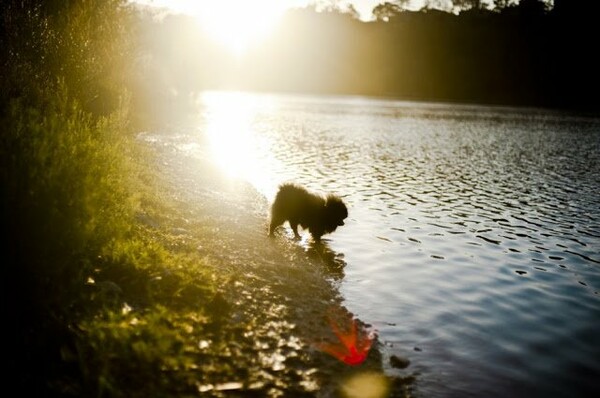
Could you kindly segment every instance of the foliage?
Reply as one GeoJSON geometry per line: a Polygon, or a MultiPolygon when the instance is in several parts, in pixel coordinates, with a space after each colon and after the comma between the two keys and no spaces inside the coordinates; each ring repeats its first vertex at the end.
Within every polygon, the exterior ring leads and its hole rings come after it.
{"type": "Polygon", "coordinates": [[[128,65],[131,55],[133,40],[126,32],[130,24],[131,15],[123,0],[77,0],[73,1],[10,0],[3,2],[0,34],[4,48],[1,60],[3,78],[2,105],[15,98],[27,98],[27,106],[36,107],[43,104],[49,93],[60,85],[66,89],[69,100],[78,102],[81,109],[96,116],[106,116],[118,109],[130,72],[128,65]]]}
{"type": "Polygon", "coordinates": [[[0,121],[3,127],[0,143],[0,213],[3,236],[2,247],[2,314],[7,326],[9,381],[23,395],[116,395],[124,370],[112,362],[130,359],[162,371],[162,363],[178,362],[177,335],[161,323],[166,311],[184,311],[191,295],[202,300],[215,294],[208,265],[192,256],[186,248],[175,254],[168,247],[172,238],[159,235],[136,218],[142,211],[149,212],[158,208],[160,200],[152,197],[152,177],[141,162],[144,155],[136,145],[130,121],[128,88],[134,59],[131,14],[124,0],[78,0],[68,1],[14,0],[4,2],[0,14],[0,37],[3,49],[0,58],[0,121]],[[145,331],[129,335],[129,329],[122,327],[125,300],[138,309],[149,308],[140,325],[145,325],[145,331]]]}
{"type": "Polygon", "coordinates": [[[104,24],[98,19],[84,18],[99,2],[56,3],[54,2],[11,2],[4,10],[2,17],[8,23],[3,31],[9,56],[3,60],[2,71],[7,78],[2,83],[1,119],[4,129],[0,150],[2,166],[2,215],[7,234],[8,271],[35,280],[46,294],[60,302],[62,293],[68,290],[68,282],[82,267],[82,258],[96,251],[106,243],[127,233],[127,222],[135,208],[135,198],[128,189],[131,164],[128,160],[126,93],[102,93],[100,87],[110,81],[110,76],[98,76],[102,63],[109,64],[119,58],[111,52],[110,39],[117,43],[117,37],[94,37],[90,30],[104,24]],[[108,60],[96,53],[84,53],[83,48],[93,47],[94,42],[102,44],[112,56],[108,60]],[[107,107],[93,113],[87,98],[91,95],[105,103],[115,103],[108,112],[107,107]],[[48,291],[57,279],[67,284],[48,291]]]}

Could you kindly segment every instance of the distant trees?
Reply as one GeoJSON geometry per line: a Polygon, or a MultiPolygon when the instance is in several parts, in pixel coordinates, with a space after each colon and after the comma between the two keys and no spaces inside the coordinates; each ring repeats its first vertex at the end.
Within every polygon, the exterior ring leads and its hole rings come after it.
{"type": "Polygon", "coordinates": [[[403,0],[399,1],[391,2],[386,2],[376,5],[372,11],[372,13],[376,21],[382,21],[386,22],[397,15],[406,10],[406,6],[410,3],[410,0],[403,0]]]}
{"type": "Polygon", "coordinates": [[[548,7],[548,5],[541,0],[521,0],[516,7],[520,10],[521,13],[526,14],[531,16],[544,14],[548,7]]]}
{"type": "Polygon", "coordinates": [[[159,63],[162,79],[150,78],[149,82],[163,81],[180,94],[184,89],[191,93],[207,88],[229,88],[278,91],[360,94],[416,99],[596,109],[600,108],[595,94],[599,87],[600,64],[594,55],[592,39],[599,36],[595,18],[600,14],[598,2],[556,0],[554,8],[549,8],[548,2],[539,0],[496,0],[492,9],[489,2],[473,0],[455,0],[438,3],[449,11],[429,7],[418,11],[412,10],[408,1],[390,1],[377,5],[373,10],[374,20],[368,23],[358,20],[355,11],[330,7],[319,11],[313,8],[289,10],[272,36],[239,59],[235,59],[207,40],[195,40],[193,47],[178,38],[175,31],[185,25],[180,17],[157,21],[150,18],[143,23],[155,26],[145,30],[159,34],[167,47],[147,47],[152,62],[159,63]]]}
{"type": "Polygon", "coordinates": [[[494,0],[493,3],[495,8],[499,10],[508,7],[508,6],[517,2],[517,0],[494,0]]]}

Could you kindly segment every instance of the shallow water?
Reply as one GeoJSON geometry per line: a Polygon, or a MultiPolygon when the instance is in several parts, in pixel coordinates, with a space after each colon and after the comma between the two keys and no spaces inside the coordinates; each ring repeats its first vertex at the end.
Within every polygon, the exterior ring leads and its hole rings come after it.
{"type": "MultiPolygon", "coordinates": [[[[278,96],[212,92],[201,96],[197,126],[170,138],[181,153],[213,159],[229,177],[248,181],[270,202],[279,183],[293,180],[319,192],[334,192],[344,197],[350,212],[348,223],[326,239],[334,254],[327,261],[340,271],[328,275],[343,297],[345,307],[377,330],[387,373],[394,375],[416,375],[416,396],[426,397],[587,396],[600,391],[600,166],[600,119],[586,118],[556,112],[522,109],[403,102],[350,97],[278,96]],[[393,369],[388,362],[392,354],[411,360],[408,369],[393,369]]],[[[297,244],[311,251],[307,236],[297,244]]]]}

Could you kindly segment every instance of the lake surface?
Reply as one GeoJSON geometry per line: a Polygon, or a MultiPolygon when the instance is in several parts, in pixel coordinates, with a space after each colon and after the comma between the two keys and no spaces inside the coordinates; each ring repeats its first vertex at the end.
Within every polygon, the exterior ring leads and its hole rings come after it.
{"type": "MultiPolygon", "coordinates": [[[[335,255],[329,260],[340,271],[331,275],[331,281],[343,296],[345,306],[362,321],[373,326],[379,336],[386,372],[392,375],[416,375],[415,394],[420,397],[562,397],[589,396],[600,391],[600,119],[539,110],[407,102],[350,97],[285,96],[214,92],[201,96],[197,128],[176,137],[183,152],[193,150],[214,160],[228,176],[247,181],[270,202],[280,182],[293,181],[320,192],[335,192],[344,198],[350,210],[348,222],[325,241],[335,255]],[[410,367],[400,370],[388,366],[391,355],[410,359],[410,367]]],[[[309,237],[297,243],[310,251],[309,237]]],[[[292,235],[288,227],[281,231],[291,239],[292,235]]]]}

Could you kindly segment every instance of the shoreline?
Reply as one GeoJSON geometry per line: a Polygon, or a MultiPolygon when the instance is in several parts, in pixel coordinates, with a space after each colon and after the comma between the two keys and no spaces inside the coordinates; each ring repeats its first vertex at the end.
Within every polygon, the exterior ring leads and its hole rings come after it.
{"type": "Polygon", "coordinates": [[[174,197],[178,221],[169,228],[183,239],[194,241],[200,255],[219,268],[217,273],[225,272],[227,281],[217,292],[227,304],[222,314],[218,310],[213,316],[222,317],[221,326],[230,333],[239,335],[230,343],[243,347],[232,359],[240,367],[236,373],[248,372],[247,383],[226,378],[203,386],[204,392],[216,390],[216,386],[235,382],[242,392],[245,388],[257,389],[261,386],[267,396],[279,393],[313,396],[336,396],[344,381],[357,374],[375,374],[384,378],[395,392],[393,396],[403,396],[408,393],[412,378],[389,377],[384,375],[381,350],[376,338],[366,361],[354,368],[317,349],[318,343],[335,340],[329,320],[332,312],[346,318],[353,317],[343,305],[343,299],[334,284],[340,270],[330,260],[336,256],[326,244],[305,250],[287,237],[279,235],[274,239],[267,237],[268,201],[246,182],[229,180],[211,162],[190,156],[174,156],[173,148],[163,145],[155,152],[158,175],[170,192],[165,195],[174,197]],[[194,233],[200,230],[210,231],[203,234],[194,233]],[[254,356],[255,360],[248,361],[247,355],[254,356]],[[268,387],[271,382],[280,387],[268,387]],[[264,375],[255,380],[257,374],[264,375]]]}

